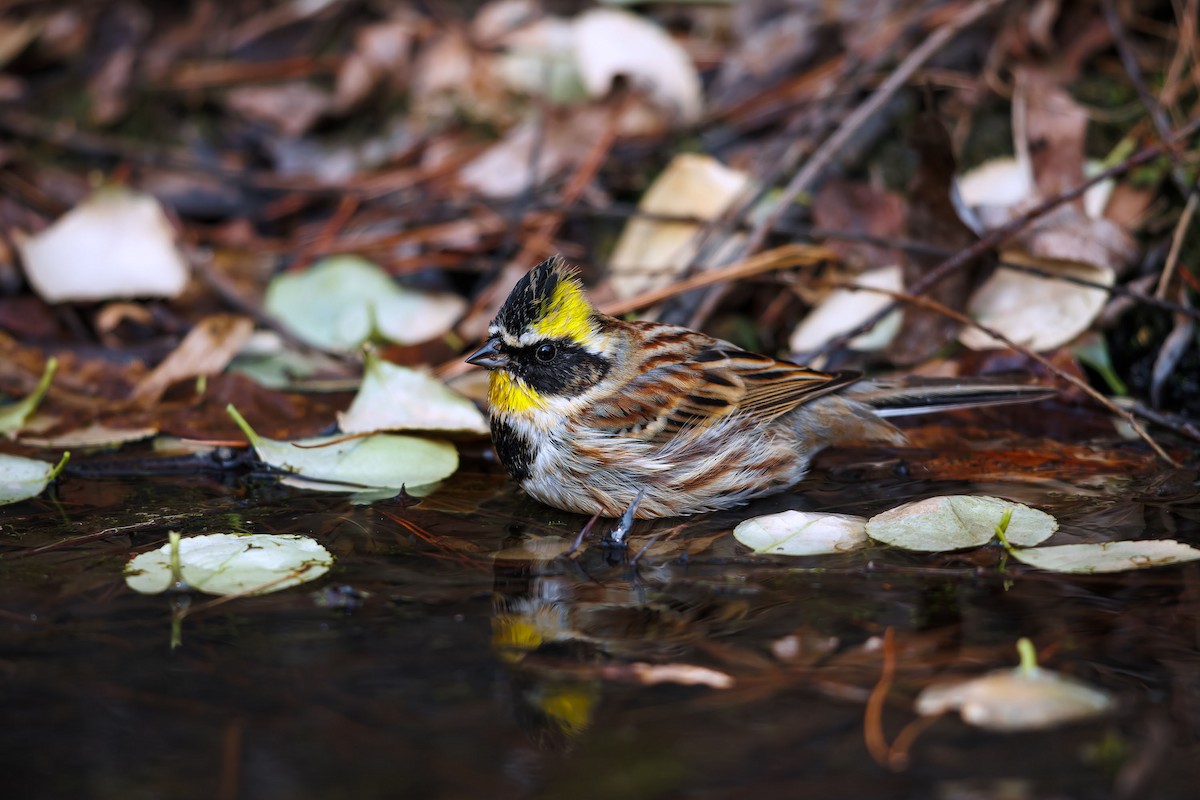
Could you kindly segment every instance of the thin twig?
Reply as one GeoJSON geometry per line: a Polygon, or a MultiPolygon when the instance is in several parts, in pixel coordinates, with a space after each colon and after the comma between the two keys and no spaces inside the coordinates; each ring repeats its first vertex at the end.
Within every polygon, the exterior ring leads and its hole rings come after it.
{"type": "MultiPolygon", "coordinates": [[[[1146,148],[1120,163],[1086,180],[1074,188],[1047,200],[1005,224],[987,233],[971,246],[960,251],[928,272],[909,289],[910,295],[917,295],[930,289],[948,275],[979,257],[1022,230],[1032,222],[1061,205],[1072,201],[1081,196],[1094,185],[1122,175],[1158,157],[1176,142],[1191,136],[1200,130],[1200,115],[1178,131],[1174,139],[1146,148]]],[[[893,300],[855,328],[832,339],[822,348],[821,354],[826,354],[845,346],[849,341],[870,330],[898,307],[900,300],[893,300]]]]}
{"type": "Polygon", "coordinates": [[[1196,210],[1198,198],[1200,198],[1200,193],[1193,191],[1190,195],[1174,231],[1171,245],[1165,265],[1154,293],[1155,298],[1161,300],[1165,299],[1181,253],[1186,234],[1196,210]]]}
{"type": "MultiPolygon", "coordinates": [[[[1142,75],[1131,45],[1126,35],[1114,0],[1102,0],[1106,20],[1127,77],[1137,92],[1161,140],[1165,142],[1172,140],[1171,124],[1164,111],[1162,106],[1150,91],[1142,75]]],[[[1186,195],[1194,192],[1194,187],[1189,187],[1179,152],[1173,147],[1168,151],[1174,163],[1172,177],[1181,193],[1186,195]]]]}
{"type": "MultiPolygon", "coordinates": [[[[955,251],[942,247],[908,239],[880,236],[860,232],[801,225],[779,225],[776,232],[817,240],[830,239],[946,258],[954,255],[955,251]]],[[[1182,314],[1200,320],[1200,310],[1148,295],[1119,284],[1110,285],[1076,276],[1000,259],[996,264],[1026,274],[1060,281],[1098,290],[1117,297],[1125,297],[1143,304],[1176,314],[1182,314]]],[[[565,210],[572,214],[623,219],[639,219],[651,222],[697,224],[703,224],[706,220],[690,215],[677,215],[643,212],[630,205],[616,205],[601,209],[575,205],[565,210]]],[[[650,275],[671,270],[663,268],[658,270],[631,270],[640,275],[650,275]]]]}
{"type": "Polygon", "coordinates": [[[618,316],[652,305],[682,293],[723,282],[742,279],[761,273],[800,266],[813,266],[838,259],[837,253],[822,245],[802,244],[788,244],[740,260],[728,265],[696,274],[670,285],[648,291],[634,297],[605,304],[600,309],[603,313],[618,316]]]}
{"type": "Polygon", "coordinates": [[[1057,377],[1075,386],[1114,414],[1124,419],[1133,429],[1164,461],[1175,467],[1180,466],[1150,435],[1131,412],[1121,408],[1080,378],[1066,372],[1044,357],[1029,348],[1019,344],[998,331],[927,297],[862,285],[847,285],[843,288],[880,293],[892,297],[895,302],[905,302],[940,313],[964,325],[974,327],[1038,363],[1057,377]]]}

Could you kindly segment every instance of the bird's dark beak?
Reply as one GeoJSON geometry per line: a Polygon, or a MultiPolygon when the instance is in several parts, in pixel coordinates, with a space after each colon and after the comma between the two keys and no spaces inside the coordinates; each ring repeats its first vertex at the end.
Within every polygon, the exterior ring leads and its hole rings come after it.
{"type": "Polygon", "coordinates": [[[487,369],[494,369],[506,366],[509,362],[507,357],[500,350],[500,342],[495,336],[487,340],[482,347],[465,359],[467,363],[483,367],[487,369]]]}

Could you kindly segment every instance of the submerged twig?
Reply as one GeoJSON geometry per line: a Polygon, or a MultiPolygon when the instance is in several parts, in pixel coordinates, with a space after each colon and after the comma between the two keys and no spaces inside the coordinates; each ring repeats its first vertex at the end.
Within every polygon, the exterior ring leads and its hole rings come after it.
{"type": "Polygon", "coordinates": [[[895,670],[895,653],[894,630],[890,625],[884,632],[882,651],[883,658],[881,675],[871,692],[864,713],[864,741],[869,754],[880,766],[891,768],[889,761],[889,749],[882,724],[882,714],[887,695],[893,682],[895,670]]]}

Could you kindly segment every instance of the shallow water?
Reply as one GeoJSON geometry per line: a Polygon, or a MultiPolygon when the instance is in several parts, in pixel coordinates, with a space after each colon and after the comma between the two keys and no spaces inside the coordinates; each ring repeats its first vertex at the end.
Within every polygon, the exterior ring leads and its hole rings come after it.
{"type": "Polygon", "coordinates": [[[1200,545],[1200,508],[1194,474],[1154,467],[1139,475],[1021,478],[968,482],[917,478],[911,454],[856,449],[826,455],[801,492],[695,520],[636,524],[628,553],[650,545],[636,563],[591,541],[571,559],[557,557],[587,520],[529,502],[475,447],[458,476],[416,507],[393,501],[356,507],[340,496],[294,492],[253,476],[64,479],[53,497],[0,508],[0,755],[5,797],[23,798],[764,797],[1015,798],[1194,797],[1200,760],[1200,567],[1192,565],[1108,576],[1056,576],[1005,562],[999,548],[926,556],[878,548],[845,556],[793,559],[754,557],[728,534],[735,523],[753,514],[793,507],[870,514],[913,498],[953,492],[1000,494],[1047,509],[1063,524],[1054,543],[1165,536],[1200,545]],[[1045,664],[1117,693],[1120,710],[1102,721],[1017,736],[984,732],[944,717],[918,735],[903,772],[877,766],[864,747],[864,707],[882,667],[878,639],[891,626],[899,663],[882,725],[889,742],[915,717],[910,700],[929,681],[1016,664],[1015,640],[1028,635],[1045,664]],[[319,539],[338,559],[329,575],[302,588],[210,606],[197,595],[180,627],[181,645],[170,648],[172,600],[126,590],[121,571],[129,556],[161,545],[169,528],[189,533],[236,531],[303,533],[319,539]],[[702,666],[732,678],[732,687],[639,684],[634,663],[702,666]]]}

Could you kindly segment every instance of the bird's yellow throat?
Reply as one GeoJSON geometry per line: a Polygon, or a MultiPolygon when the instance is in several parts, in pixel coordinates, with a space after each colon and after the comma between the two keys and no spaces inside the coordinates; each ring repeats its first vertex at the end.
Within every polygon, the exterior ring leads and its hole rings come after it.
{"type": "Polygon", "coordinates": [[[542,397],[524,382],[504,371],[498,370],[492,372],[489,377],[488,401],[490,408],[503,413],[522,413],[544,408],[545,403],[542,397]]]}

